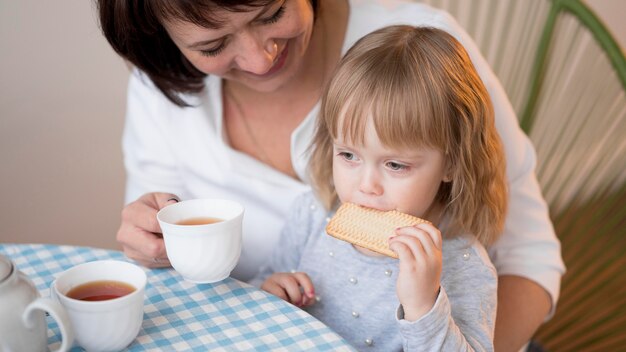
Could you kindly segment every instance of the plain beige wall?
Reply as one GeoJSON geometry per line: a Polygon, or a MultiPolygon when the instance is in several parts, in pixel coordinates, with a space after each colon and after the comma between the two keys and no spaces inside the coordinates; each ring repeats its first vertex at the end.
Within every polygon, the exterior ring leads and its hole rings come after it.
{"type": "MultiPolygon", "coordinates": [[[[22,242],[70,244],[109,248],[116,248],[115,235],[123,202],[124,176],[120,143],[125,105],[125,94],[128,71],[123,63],[110,48],[99,31],[92,0],[68,0],[52,1],[30,0],[0,0],[0,242],[22,242]]],[[[626,24],[621,17],[626,11],[626,0],[589,0],[592,6],[610,27],[622,45],[626,48],[626,24]]]]}
{"type": "Polygon", "coordinates": [[[125,91],[129,72],[123,62],[108,46],[97,25],[95,9],[92,0],[43,1],[39,0],[0,0],[0,235],[0,242],[33,242],[86,245],[116,249],[115,236],[123,203],[124,174],[120,143],[125,105],[125,91]]]}

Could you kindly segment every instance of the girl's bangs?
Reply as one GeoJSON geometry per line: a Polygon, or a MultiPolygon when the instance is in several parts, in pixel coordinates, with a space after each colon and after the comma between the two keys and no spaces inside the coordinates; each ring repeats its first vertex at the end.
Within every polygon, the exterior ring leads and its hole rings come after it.
{"type": "MultiPolygon", "coordinates": [[[[347,103],[343,104],[342,112],[335,109],[337,116],[330,121],[330,130],[333,138],[337,138],[338,130],[349,142],[359,145],[364,143],[365,128],[368,123],[372,123],[382,144],[391,148],[442,147],[439,142],[442,141],[441,131],[436,128],[434,108],[430,101],[430,97],[419,95],[420,87],[409,87],[401,81],[407,82],[412,79],[392,80],[389,76],[381,80],[374,79],[370,82],[360,81],[347,97],[347,103]]],[[[342,105],[338,100],[337,104],[342,105]]]]}

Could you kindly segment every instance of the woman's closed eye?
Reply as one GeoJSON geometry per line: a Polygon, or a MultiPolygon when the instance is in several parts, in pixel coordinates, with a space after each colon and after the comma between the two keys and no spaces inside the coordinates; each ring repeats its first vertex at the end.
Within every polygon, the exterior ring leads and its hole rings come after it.
{"type": "Polygon", "coordinates": [[[279,20],[281,19],[285,12],[285,7],[284,2],[277,11],[273,13],[270,17],[262,19],[261,18],[261,22],[264,24],[271,24],[275,23],[279,20]]]}
{"type": "MultiPolygon", "coordinates": [[[[283,16],[285,12],[285,6],[284,2],[273,14],[266,18],[258,19],[259,23],[266,25],[272,24],[278,22],[283,16]]],[[[200,50],[201,54],[205,56],[209,56],[211,57],[219,55],[226,47],[226,40],[222,40],[219,45],[208,49],[200,50]]]]}
{"type": "Polygon", "coordinates": [[[224,49],[226,46],[225,41],[224,39],[218,46],[208,49],[206,49],[200,50],[201,54],[205,56],[216,56],[220,54],[224,49]]]}

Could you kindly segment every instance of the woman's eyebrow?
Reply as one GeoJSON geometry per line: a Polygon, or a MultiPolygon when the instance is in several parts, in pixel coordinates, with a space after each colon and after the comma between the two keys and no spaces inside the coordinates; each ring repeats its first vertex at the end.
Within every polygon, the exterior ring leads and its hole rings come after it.
{"type": "MultiPolygon", "coordinates": [[[[212,43],[220,41],[223,37],[219,38],[201,41],[196,42],[187,46],[190,49],[194,49],[200,47],[205,46],[212,43]]],[[[270,3],[262,8],[252,20],[252,22],[257,20],[264,15],[271,9],[274,4],[275,3],[270,3]]],[[[222,23],[217,23],[210,27],[217,30],[224,28],[223,27],[222,23]]]]}
{"type": "Polygon", "coordinates": [[[221,41],[223,37],[222,37],[215,39],[207,40],[196,42],[192,44],[187,46],[188,49],[194,49],[200,47],[202,47],[215,42],[221,41]]]}

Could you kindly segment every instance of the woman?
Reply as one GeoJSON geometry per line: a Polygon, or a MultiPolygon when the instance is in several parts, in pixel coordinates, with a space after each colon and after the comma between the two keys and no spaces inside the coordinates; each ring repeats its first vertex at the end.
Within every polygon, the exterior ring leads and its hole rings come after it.
{"type": "Polygon", "coordinates": [[[246,207],[243,253],[233,276],[246,280],[266,261],[275,243],[291,203],[296,196],[309,189],[306,178],[307,152],[322,90],[342,54],[360,37],[381,27],[399,23],[440,28],[454,35],[468,51],[494,103],[497,127],[505,147],[510,195],[509,215],[502,238],[488,250],[499,274],[499,300],[495,344],[498,350],[518,350],[554,308],[564,267],[560,257],[560,245],[554,234],[534,173],[535,155],[531,144],[518,127],[514,113],[499,83],[467,34],[446,14],[423,5],[393,1],[287,0],[252,0],[158,1],[98,0],[103,32],[115,50],[136,67],[129,82],[127,117],[123,143],[128,178],[126,199],[129,203],[122,212],[122,222],[117,237],[127,256],[147,266],[169,266],[155,215],[158,210],[178,198],[223,197],[240,201],[246,207]]]}

